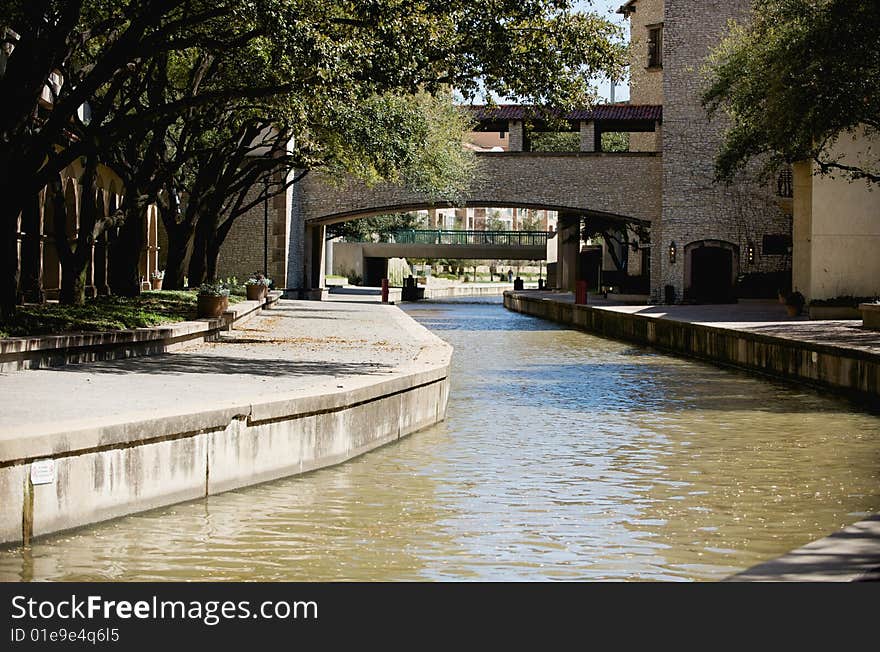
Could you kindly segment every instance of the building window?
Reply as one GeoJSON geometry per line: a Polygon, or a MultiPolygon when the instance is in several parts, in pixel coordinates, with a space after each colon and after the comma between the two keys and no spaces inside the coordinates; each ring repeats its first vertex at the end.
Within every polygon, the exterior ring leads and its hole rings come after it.
{"type": "Polygon", "coordinates": [[[657,26],[648,28],[648,68],[662,68],[662,26],[657,26]]]}

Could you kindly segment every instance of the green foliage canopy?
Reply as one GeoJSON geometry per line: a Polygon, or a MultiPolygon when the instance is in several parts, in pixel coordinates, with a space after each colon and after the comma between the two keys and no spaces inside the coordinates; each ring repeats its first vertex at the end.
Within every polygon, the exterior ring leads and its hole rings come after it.
{"type": "Polygon", "coordinates": [[[761,159],[764,173],[771,173],[784,164],[812,158],[821,174],[840,173],[847,177],[880,184],[880,163],[877,153],[866,152],[858,166],[830,156],[829,148],[843,134],[863,124],[875,136],[880,126],[880,13],[875,0],[764,0],[755,3],[748,25],[732,25],[728,37],[713,51],[706,68],[707,86],[702,99],[712,115],[723,111],[733,123],[727,132],[716,161],[717,177],[728,181],[754,158],[761,159]]]}
{"type": "Polygon", "coordinates": [[[396,231],[425,228],[422,218],[413,213],[401,213],[372,216],[330,225],[327,228],[327,239],[341,237],[350,242],[370,242],[376,240],[387,243],[396,231]]]}

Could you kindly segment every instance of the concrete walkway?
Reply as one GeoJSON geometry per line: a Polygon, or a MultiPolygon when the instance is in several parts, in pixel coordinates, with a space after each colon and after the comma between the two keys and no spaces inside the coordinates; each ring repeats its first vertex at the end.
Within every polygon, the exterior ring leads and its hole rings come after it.
{"type": "MultiPolygon", "coordinates": [[[[811,321],[807,316],[789,317],[784,306],[773,300],[743,300],[736,304],[704,305],[669,305],[651,306],[615,305],[612,301],[590,296],[588,303],[590,307],[609,311],[748,332],[798,341],[880,354],[880,331],[863,329],[861,320],[823,320],[811,321]]],[[[565,303],[574,303],[574,295],[570,293],[530,292],[531,295],[565,303]]]]}
{"type": "Polygon", "coordinates": [[[777,582],[781,581],[818,582],[880,581],[880,515],[875,515],[821,539],[810,543],[783,556],[758,565],[730,577],[727,581],[750,582],[777,582]]]}
{"type": "Polygon", "coordinates": [[[413,362],[423,345],[430,345],[433,337],[394,307],[367,303],[280,301],[277,307],[250,320],[241,328],[223,334],[220,342],[190,344],[171,354],[0,374],[0,452],[14,439],[126,421],[140,421],[282,397],[292,397],[324,391],[332,391],[382,379],[413,362]]]}

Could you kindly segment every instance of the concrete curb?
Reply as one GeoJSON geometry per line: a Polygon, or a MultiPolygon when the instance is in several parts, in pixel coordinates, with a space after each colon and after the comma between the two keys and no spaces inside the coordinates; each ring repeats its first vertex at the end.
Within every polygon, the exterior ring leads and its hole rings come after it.
{"type": "Polygon", "coordinates": [[[825,581],[838,582],[880,580],[880,513],[846,527],[839,531],[794,550],[780,557],[758,565],[729,577],[724,581],[739,582],[825,581]]]}
{"type": "MultiPolygon", "coordinates": [[[[446,419],[452,347],[393,306],[378,306],[419,352],[381,377],[363,375],[341,378],[335,392],[301,388],[286,395],[243,397],[232,404],[219,402],[163,407],[155,411],[26,426],[12,438],[0,440],[0,543],[26,543],[35,537],[338,464],[446,419]],[[36,468],[52,468],[48,484],[33,480],[36,468]]],[[[239,316],[253,315],[253,310],[244,309],[239,316]]]]}
{"type": "Polygon", "coordinates": [[[255,301],[245,301],[234,304],[219,318],[188,321],[152,327],[100,332],[89,332],[0,339],[0,372],[7,372],[54,367],[70,364],[135,357],[170,352],[182,343],[198,339],[209,341],[217,336],[220,331],[229,330],[236,324],[240,325],[266,308],[270,308],[281,298],[281,292],[271,291],[265,302],[255,301]]]}
{"type": "Polygon", "coordinates": [[[828,388],[874,405],[880,404],[880,355],[856,348],[850,348],[832,343],[809,342],[798,339],[610,310],[517,293],[507,292],[503,303],[508,309],[572,326],[607,337],[653,347],[668,352],[739,368],[762,374],[828,388]]]}

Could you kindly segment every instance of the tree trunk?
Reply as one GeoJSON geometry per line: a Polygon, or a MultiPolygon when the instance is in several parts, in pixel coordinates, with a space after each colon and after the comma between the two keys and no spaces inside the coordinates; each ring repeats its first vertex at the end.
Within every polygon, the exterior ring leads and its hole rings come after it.
{"type": "Polygon", "coordinates": [[[113,241],[110,249],[109,270],[109,282],[112,293],[119,296],[130,297],[138,296],[141,292],[140,269],[140,258],[144,248],[146,214],[147,206],[145,202],[136,200],[125,209],[125,219],[119,230],[118,236],[113,241]]]}
{"type": "Polygon", "coordinates": [[[69,305],[82,305],[85,301],[86,271],[86,261],[81,261],[79,255],[75,255],[71,257],[69,265],[62,265],[62,274],[59,303],[69,305]]]}
{"type": "Polygon", "coordinates": [[[185,267],[193,238],[193,229],[184,225],[178,225],[178,228],[166,229],[168,237],[168,245],[165,273],[162,285],[162,290],[175,290],[184,288],[185,267]]]}
{"type": "Polygon", "coordinates": [[[176,188],[170,183],[164,196],[160,196],[158,204],[159,214],[165,228],[168,240],[165,267],[165,273],[162,284],[162,290],[178,290],[184,288],[185,268],[190,252],[194,231],[191,210],[187,209],[186,214],[182,214],[179,197],[176,188]]]}
{"type": "Polygon", "coordinates": [[[21,289],[24,302],[41,303],[45,300],[43,288],[42,251],[42,223],[40,209],[40,194],[34,194],[22,214],[21,273],[21,289]]]}
{"type": "Polygon", "coordinates": [[[208,240],[207,229],[202,219],[197,222],[194,237],[192,251],[190,257],[188,273],[190,287],[196,287],[205,282],[207,278],[207,254],[208,240]]]}
{"type": "Polygon", "coordinates": [[[219,256],[220,247],[222,243],[215,238],[211,238],[208,242],[206,248],[206,277],[209,282],[213,282],[216,281],[216,276],[217,264],[219,256]]]}
{"type": "Polygon", "coordinates": [[[98,225],[96,212],[95,191],[97,171],[97,160],[91,156],[87,161],[81,180],[79,214],[68,215],[63,186],[60,179],[50,185],[53,195],[52,200],[54,209],[55,239],[61,265],[61,285],[59,299],[60,303],[70,305],[81,305],[85,303],[85,293],[87,270],[91,257],[96,232],[102,232],[106,225],[102,218],[102,223],[98,225]],[[68,231],[76,231],[76,236],[71,245],[68,231]]]}
{"type": "Polygon", "coordinates": [[[2,213],[2,223],[0,223],[2,244],[0,270],[0,320],[4,320],[13,316],[18,302],[18,285],[19,279],[17,214],[13,215],[9,214],[15,209],[8,207],[2,213]]]}

